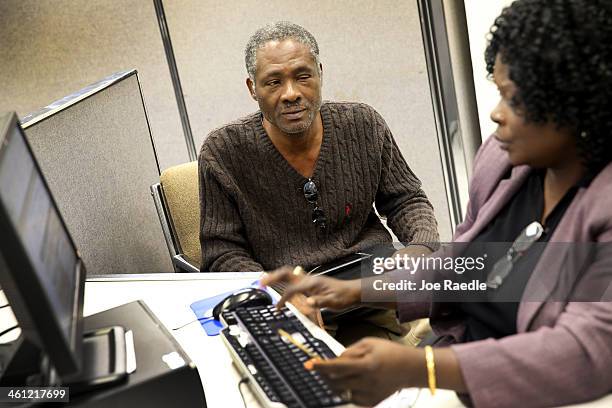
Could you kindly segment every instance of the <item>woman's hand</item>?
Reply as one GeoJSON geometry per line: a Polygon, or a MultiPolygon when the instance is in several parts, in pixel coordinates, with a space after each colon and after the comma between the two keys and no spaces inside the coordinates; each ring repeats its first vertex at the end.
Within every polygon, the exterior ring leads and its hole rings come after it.
{"type": "MultiPolygon", "coordinates": [[[[409,387],[428,387],[427,367],[424,349],[406,346],[387,340],[376,338],[365,338],[347,349],[340,357],[328,360],[314,359],[307,361],[304,366],[308,369],[314,369],[327,378],[330,385],[338,394],[345,393],[351,394],[351,401],[359,405],[371,406],[383,400],[399,389],[409,387]]],[[[453,390],[460,393],[468,392],[456,355],[450,347],[434,348],[435,375],[438,388],[453,390]]]]}
{"type": "Polygon", "coordinates": [[[313,322],[323,329],[325,329],[323,320],[320,308],[311,305],[307,302],[308,298],[301,294],[295,294],[290,300],[293,306],[294,306],[304,315],[313,322]]]}
{"type": "Polygon", "coordinates": [[[278,303],[278,307],[282,307],[286,302],[291,300],[294,295],[301,294],[307,296],[306,300],[306,304],[312,307],[321,308],[325,307],[334,310],[342,310],[355,305],[359,303],[361,298],[361,287],[360,280],[341,280],[320,276],[311,276],[300,274],[294,274],[294,268],[288,267],[282,267],[268,274],[261,280],[261,284],[265,286],[271,285],[277,283],[283,283],[288,285],[278,303]]]}
{"type": "Polygon", "coordinates": [[[350,392],[351,401],[359,405],[372,406],[386,398],[399,389],[412,386],[424,386],[423,381],[426,377],[426,367],[424,351],[420,349],[409,347],[387,340],[375,338],[365,338],[346,349],[344,353],[338,358],[327,360],[310,360],[307,365],[327,378],[331,387],[339,394],[350,392]]]}

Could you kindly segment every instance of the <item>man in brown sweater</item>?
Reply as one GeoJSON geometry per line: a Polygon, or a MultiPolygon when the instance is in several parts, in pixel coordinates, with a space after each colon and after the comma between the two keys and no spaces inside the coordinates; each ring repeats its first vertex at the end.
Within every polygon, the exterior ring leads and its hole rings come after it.
{"type": "MultiPolygon", "coordinates": [[[[384,120],[373,108],[361,103],[321,102],[322,70],[316,40],[308,31],[292,23],[280,22],[258,30],[250,39],[244,52],[249,79],[245,80],[251,96],[259,105],[260,111],[212,131],[205,140],[199,156],[201,219],[202,271],[254,271],[271,270],[283,265],[301,265],[307,269],[374,246],[391,243],[391,237],[372,208],[387,217],[387,224],[403,243],[430,245],[439,240],[432,206],[422,190],[420,182],[405,162],[384,120]]],[[[429,249],[412,247],[420,253],[429,249]]]]}

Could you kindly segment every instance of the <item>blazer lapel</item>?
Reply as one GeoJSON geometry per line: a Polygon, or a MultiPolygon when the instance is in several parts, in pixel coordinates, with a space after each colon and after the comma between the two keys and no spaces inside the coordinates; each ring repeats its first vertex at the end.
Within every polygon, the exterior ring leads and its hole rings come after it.
{"type": "MultiPolygon", "coordinates": [[[[579,257],[569,253],[571,243],[579,241],[576,221],[581,199],[585,195],[586,188],[579,189],[542,254],[531,275],[524,292],[519,307],[517,319],[517,332],[526,332],[539,311],[555,290],[567,291],[571,288],[557,288],[560,283],[567,282],[571,285],[577,277],[581,269],[579,257]],[[559,276],[565,271],[573,274],[573,276],[559,276]],[[562,243],[557,245],[554,243],[562,243]]],[[[577,252],[580,248],[574,248],[577,252]]]]}
{"type": "Polygon", "coordinates": [[[527,166],[518,166],[513,168],[510,178],[501,180],[492,195],[480,209],[472,227],[462,235],[458,236],[455,240],[461,242],[470,242],[484,229],[499,212],[521,186],[524,182],[531,169],[527,166]]]}

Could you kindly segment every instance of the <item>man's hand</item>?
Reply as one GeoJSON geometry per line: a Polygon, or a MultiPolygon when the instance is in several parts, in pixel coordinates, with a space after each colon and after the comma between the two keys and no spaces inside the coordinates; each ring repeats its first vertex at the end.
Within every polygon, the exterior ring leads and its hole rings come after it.
{"type": "Polygon", "coordinates": [[[307,368],[311,368],[319,372],[327,378],[332,388],[339,394],[350,391],[351,401],[359,405],[372,406],[384,399],[399,389],[422,384],[426,376],[426,364],[423,350],[405,346],[386,340],[375,338],[365,338],[346,349],[344,353],[338,358],[327,360],[314,359],[307,362],[307,368]]]}
{"type": "Polygon", "coordinates": [[[293,273],[294,268],[288,267],[283,267],[266,275],[261,281],[262,285],[267,286],[276,283],[284,283],[288,285],[277,305],[278,307],[282,307],[286,302],[291,300],[297,294],[302,294],[306,296],[306,304],[312,307],[320,308],[325,307],[334,310],[342,310],[355,305],[359,303],[361,298],[361,287],[360,280],[352,280],[346,281],[320,276],[297,275],[293,273]]]}

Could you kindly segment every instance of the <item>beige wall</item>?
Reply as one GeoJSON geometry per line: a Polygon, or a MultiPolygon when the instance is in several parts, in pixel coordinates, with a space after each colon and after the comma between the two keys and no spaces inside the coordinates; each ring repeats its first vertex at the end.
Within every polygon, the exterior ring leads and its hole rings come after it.
{"type": "MultiPolygon", "coordinates": [[[[443,239],[450,239],[451,232],[433,115],[416,1],[392,0],[319,1],[315,2],[256,1],[166,0],[164,3],[197,149],[210,129],[257,109],[246,90],[243,48],[250,34],[258,27],[268,22],[284,19],[301,24],[313,32],[319,42],[324,70],[324,99],[364,101],[375,107],[385,118],[409,164],[423,182],[424,188],[434,205],[443,239]]],[[[0,4],[0,90],[0,110],[16,110],[23,115],[116,71],[134,68],[138,70],[162,169],[188,160],[177,110],[155,16],[152,0],[2,0],[0,4]]]]}

